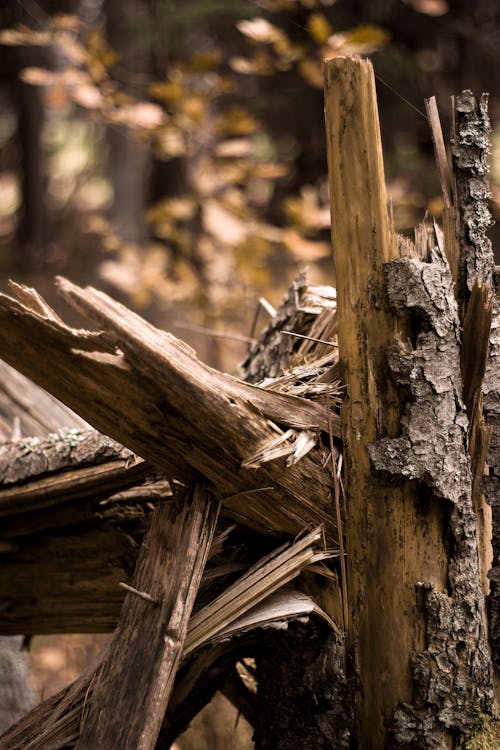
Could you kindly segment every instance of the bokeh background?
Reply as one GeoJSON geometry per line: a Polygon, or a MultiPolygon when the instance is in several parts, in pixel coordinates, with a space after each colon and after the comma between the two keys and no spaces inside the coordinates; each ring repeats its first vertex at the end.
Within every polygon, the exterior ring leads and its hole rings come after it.
{"type": "MultiPolygon", "coordinates": [[[[437,96],[445,133],[450,133],[450,97],[465,88],[489,93],[492,124],[492,214],[500,217],[500,6],[497,0],[109,0],[0,0],[0,289],[6,292],[8,277],[35,287],[61,312],[52,280],[60,273],[80,284],[97,286],[188,342],[211,365],[232,372],[267,317],[259,297],[276,306],[290,281],[306,265],[314,283],[335,284],[329,236],[329,211],[322,94],[324,58],[355,53],[371,57],[376,73],[387,182],[397,230],[408,234],[426,215],[440,219],[442,204],[424,103],[425,97],[437,96]]],[[[106,639],[77,635],[33,639],[30,652],[33,686],[39,699],[47,697],[79,674],[97,656],[106,639]]],[[[246,749],[252,747],[251,730],[220,695],[178,742],[182,748],[246,749]]],[[[490,235],[498,248],[499,232],[494,226],[490,235]]]]}

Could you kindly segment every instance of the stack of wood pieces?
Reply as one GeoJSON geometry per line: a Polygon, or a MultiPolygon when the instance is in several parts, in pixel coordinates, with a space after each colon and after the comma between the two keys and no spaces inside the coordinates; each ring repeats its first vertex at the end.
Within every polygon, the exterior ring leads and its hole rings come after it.
{"type": "Polygon", "coordinates": [[[332,471],[340,455],[338,353],[336,342],[336,300],[333,288],[310,286],[302,273],[239,369],[239,378],[221,374],[202,364],[184,343],[157,329],[101,293],[59,280],[61,293],[102,330],[93,332],[68,328],[33,290],[12,285],[18,300],[2,296],[0,316],[16,320],[2,353],[18,370],[2,363],[0,476],[2,633],[115,632],[101,665],[37,709],[0,740],[1,748],[43,746],[47,748],[113,746],[155,747],[158,737],[172,741],[217,689],[223,689],[248,716],[251,697],[233,667],[242,654],[251,656],[258,629],[280,626],[291,619],[317,616],[341,639],[342,613],[337,571],[338,536],[332,508],[339,481],[332,471]],[[80,417],[23,376],[22,371],[80,413],[80,417]],[[109,721],[119,705],[118,721],[109,721]],[[122,722],[125,711],[134,721],[122,722]]]}

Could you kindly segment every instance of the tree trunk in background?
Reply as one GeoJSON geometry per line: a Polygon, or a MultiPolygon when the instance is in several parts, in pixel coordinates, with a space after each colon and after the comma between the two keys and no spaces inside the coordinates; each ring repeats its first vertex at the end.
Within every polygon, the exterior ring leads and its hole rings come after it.
{"type": "Polygon", "coordinates": [[[28,668],[22,648],[22,637],[13,636],[13,637],[0,636],[0,735],[4,733],[8,728],[35,706],[36,702],[33,692],[27,683],[28,675],[28,668]]]}
{"type": "MultiPolygon", "coordinates": [[[[110,125],[107,131],[109,150],[109,162],[114,194],[114,201],[111,213],[111,218],[121,238],[126,242],[142,243],[147,237],[147,230],[144,216],[148,203],[148,183],[151,167],[151,148],[149,143],[140,141],[130,129],[110,125]]],[[[114,72],[124,92],[143,98],[146,93],[146,88],[152,77],[152,66],[149,48],[144,46],[135,25],[139,26],[148,16],[148,0],[106,0],[104,5],[106,16],[106,29],[110,46],[121,56],[114,72]]]]}

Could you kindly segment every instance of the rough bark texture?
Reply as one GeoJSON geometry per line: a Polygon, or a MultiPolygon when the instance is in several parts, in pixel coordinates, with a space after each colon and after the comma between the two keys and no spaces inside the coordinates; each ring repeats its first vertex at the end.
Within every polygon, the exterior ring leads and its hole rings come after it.
{"type": "Polygon", "coordinates": [[[320,624],[311,621],[307,623],[293,623],[284,631],[267,635],[264,648],[257,659],[257,671],[259,707],[254,736],[256,750],[329,750],[334,747],[339,750],[348,750],[350,736],[351,712],[346,699],[346,681],[343,667],[345,646],[320,624]]]}
{"type": "Polygon", "coordinates": [[[488,476],[484,477],[482,488],[486,498],[492,509],[493,539],[492,537],[493,560],[489,577],[491,582],[490,587],[490,593],[488,597],[489,634],[493,663],[500,669],[500,304],[497,296],[494,301],[492,323],[490,337],[490,346],[483,389],[483,402],[486,421],[491,431],[489,447],[487,456],[488,470],[488,476]]]}
{"type": "Polygon", "coordinates": [[[476,279],[491,286],[493,281],[493,257],[491,242],[486,233],[493,222],[487,201],[491,196],[488,180],[491,130],[488,113],[488,94],[483,94],[478,103],[470,90],[465,90],[455,99],[455,131],[452,147],[453,164],[456,181],[456,201],[460,216],[459,229],[460,258],[459,293],[467,298],[476,279]]]}
{"type": "Polygon", "coordinates": [[[441,503],[448,520],[446,528],[450,538],[450,555],[447,573],[447,591],[438,591],[431,581],[414,581],[421,593],[426,619],[426,649],[414,657],[413,672],[415,690],[412,703],[402,704],[395,713],[393,729],[395,748],[449,748],[450,733],[467,732],[476,710],[489,710],[493,695],[490,657],[482,617],[484,603],[478,568],[475,512],[472,505],[467,433],[468,424],[461,396],[459,322],[451,275],[443,258],[436,252],[429,263],[408,259],[396,261],[386,266],[388,293],[391,304],[401,313],[407,311],[414,316],[415,340],[412,347],[402,345],[389,351],[389,364],[395,380],[408,394],[408,404],[402,423],[402,437],[381,440],[369,447],[370,457],[377,469],[424,483],[432,491],[431,503],[441,503]]]}
{"type": "Polygon", "coordinates": [[[456,178],[456,200],[460,218],[461,280],[465,298],[471,291],[476,279],[495,290],[488,355],[482,391],[484,416],[490,437],[487,455],[488,475],[483,479],[482,488],[487,501],[491,507],[493,534],[492,540],[493,560],[489,576],[491,583],[487,601],[489,618],[489,634],[493,663],[500,668],[500,450],[500,305],[498,299],[498,275],[495,271],[492,244],[486,233],[493,223],[488,206],[490,191],[488,183],[491,129],[488,114],[488,94],[483,94],[477,102],[471,91],[467,90],[455,98],[455,135],[452,147],[453,165],[456,178]]]}

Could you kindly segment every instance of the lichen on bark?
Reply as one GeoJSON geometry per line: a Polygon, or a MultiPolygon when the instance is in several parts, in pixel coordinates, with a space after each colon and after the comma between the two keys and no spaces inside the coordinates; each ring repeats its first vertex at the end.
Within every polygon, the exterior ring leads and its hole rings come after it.
{"type": "Polygon", "coordinates": [[[460,369],[460,326],[452,279],[445,258],[435,249],[428,262],[412,259],[398,259],[385,266],[389,303],[398,314],[406,315],[413,330],[413,343],[401,342],[388,351],[388,361],[392,376],[409,397],[401,423],[401,435],[395,439],[385,438],[367,447],[374,468],[408,479],[418,480],[429,487],[436,501],[443,503],[446,512],[450,551],[446,592],[439,591],[428,581],[415,581],[416,595],[421,592],[426,626],[426,649],[413,657],[414,694],[412,703],[401,704],[395,712],[392,730],[395,748],[449,748],[449,736],[466,732],[478,707],[488,711],[492,698],[492,680],[490,659],[483,622],[484,600],[479,579],[475,515],[471,498],[471,476],[467,437],[468,423],[463,402],[460,369]]]}
{"type": "Polygon", "coordinates": [[[451,148],[456,184],[456,200],[460,215],[460,224],[459,237],[461,252],[459,289],[470,292],[476,279],[484,283],[492,284],[493,264],[493,256],[491,242],[486,233],[493,222],[487,201],[491,196],[488,180],[491,145],[490,138],[491,129],[488,113],[488,94],[482,94],[478,102],[470,90],[465,90],[455,98],[456,124],[451,148]]]}

